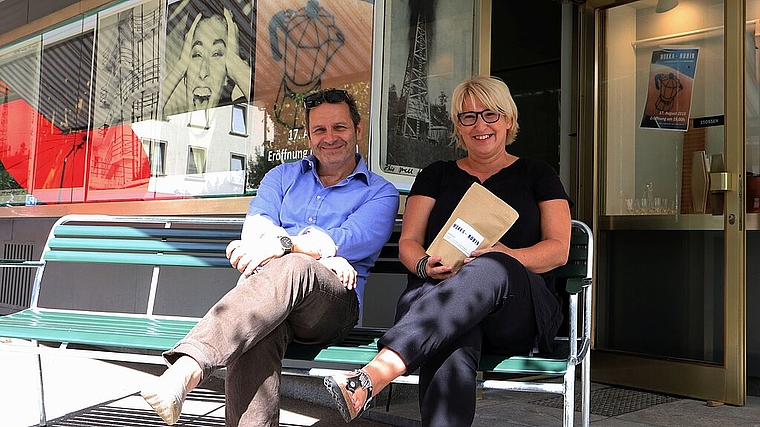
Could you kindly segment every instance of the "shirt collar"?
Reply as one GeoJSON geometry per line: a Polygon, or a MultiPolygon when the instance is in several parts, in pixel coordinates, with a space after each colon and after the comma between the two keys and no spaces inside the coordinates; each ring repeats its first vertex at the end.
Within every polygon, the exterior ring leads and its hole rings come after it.
{"type": "MultiPolygon", "coordinates": [[[[366,184],[369,184],[369,172],[366,163],[363,158],[359,153],[355,153],[355,157],[357,164],[354,170],[346,179],[351,180],[357,177],[361,178],[366,184]]],[[[317,160],[315,156],[312,154],[301,159],[301,167],[302,173],[306,173],[311,170],[314,170],[317,160]]]]}

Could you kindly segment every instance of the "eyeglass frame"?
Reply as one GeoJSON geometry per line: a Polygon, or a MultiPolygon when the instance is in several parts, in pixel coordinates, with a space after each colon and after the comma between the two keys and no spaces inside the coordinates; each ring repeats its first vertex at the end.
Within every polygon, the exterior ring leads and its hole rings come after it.
{"type": "Polygon", "coordinates": [[[473,126],[477,123],[478,115],[482,119],[484,123],[491,124],[496,123],[500,119],[503,114],[497,111],[493,111],[492,109],[485,109],[480,111],[469,111],[461,112],[457,114],[457,118],[460,124],[467,127],[473,126]],[[470,124],[465,124],[462,120],[462,116],[466,114],[475,114],[475,120],[470,124]],[[492,121],[489,121],[486,119],[484,113],[486,112],[491,112],[496,114],[496,119],[492,121]]]}

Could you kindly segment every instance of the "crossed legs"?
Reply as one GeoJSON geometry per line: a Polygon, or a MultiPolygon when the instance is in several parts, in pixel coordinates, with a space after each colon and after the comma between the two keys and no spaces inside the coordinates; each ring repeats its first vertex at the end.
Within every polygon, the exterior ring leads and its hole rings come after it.
{"type": "Polygon", "coordinates": [[[177,421],[185,395],[219,367],[228,366],[229,383],[226,387],[227,398],[230,403],[227,426],[276,426],[279,413],[279,391],[281,362],[288,343],[293,340],[309,344],[333,343],[342,339],[358,321],[358,300],[355,293],[346,289],[334,273],[311,258],[300,254],[291,254],[271,262],[260,272],[247,278],[241,277],[236,286],[216,303],[194,328],[172,349],[163,354],[170,367],[156,382],[140,393],[169,425],[177,421]]]}
{"type": "Polygon", "coordinates": [[[484,339],[483,320],[498,314],[500,319],[530,326],[526,334],[527,342],[520,336],[517,343],[511,341],[512,337],[499,336],[499,340],[508,340],[507,347],[531,348],[535,335],[535,321],[532,310],[516,310],[508,301],[518,299],[532,308],[527,271],[517,260],[504,254],[490,253],[479,257],[464,267],[454,276],[439,283],[427,283],[412,291],[413,301],[400,301],[400,310],[405,313],[379,341],[381,349],[373,360],[362,369],[349,374],[336,375],[324,382],[347,421],[357,417],[366,405],[367,400],[378,393],[398,376],[422,368],[420,380],[420,401],[424,425],[468,425],[474,416],[476,379],[475,375],[484,339]],[[453,386],[459,394],[452,394],[453,386]]]}

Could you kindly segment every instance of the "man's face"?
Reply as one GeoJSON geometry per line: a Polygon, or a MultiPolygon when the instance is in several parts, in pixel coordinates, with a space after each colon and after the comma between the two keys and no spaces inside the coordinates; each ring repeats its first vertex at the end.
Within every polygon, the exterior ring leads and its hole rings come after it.
{"type": "Polygon", "coordinates": [[[355,127],[350,115],[349,108],[345,102],[337,103],[329,103],[325,102],[309,110],[309,136],[310,146],[314,154],[322,165],[341,166],[349,162],[354,166],[357,142],[362,136],[362,125],[361,121],[355,127]]]}
{"type": "Polygon", "coordinates": [[[188,66],[187,79],[188,100],[191,104],[191,110],[198,110],[212,108],[218,105],[222,88],[226,81],[226,42],[227,32],[226,23],[218,16],[204,19],[198,23],[194,34],[190,62],[188,66]]]}

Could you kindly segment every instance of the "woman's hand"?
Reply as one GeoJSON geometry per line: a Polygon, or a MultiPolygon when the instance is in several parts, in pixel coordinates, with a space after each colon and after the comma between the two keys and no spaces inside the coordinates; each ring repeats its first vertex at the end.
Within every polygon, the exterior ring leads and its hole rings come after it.
{"type": "Polygon", "coordinates": [[[333,271],[338,277],[346,288],[350,290],[356,288],[357,278],[357,273],[356,271],[347,260],[341,257],[330,257],[318,259],[318,262],[333,271]]]}
{"type": "Polygon", "coordinates": [[[510,249],[501,243],[498,240],[495,244],[490,247],[476,250],[471,253],[470,257],[467,257],[464,261],[465,264],[471,261],[477,257],[490,252],[499,252],[507,254],[510,254],[510,249]]]}
{"type": "Polygon", "coordinates": [[[251,70],[249,65],[239,56],[239,30],[233,19],[231,12],[225,7],[224,14],[227,27],[227,38],[226,47],[225,62],[228,77],[240,88],[241,93],[247,100],[250,95],[250,90],[251,70]]]}
{"type": "Polygon", "coordinates": [[[455,273],[450,265],[441,265],[442,258],[437,255],[433,255],[428,258],[425,267],[426,272],[429,277],[435,279],[439,280],[443,280],[454,275],[455,273]]]}

